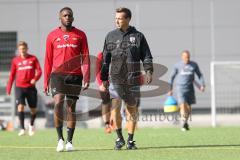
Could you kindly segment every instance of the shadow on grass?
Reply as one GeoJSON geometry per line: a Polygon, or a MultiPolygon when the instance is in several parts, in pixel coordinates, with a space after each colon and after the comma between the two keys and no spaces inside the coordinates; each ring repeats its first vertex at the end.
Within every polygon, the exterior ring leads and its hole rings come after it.
{"type": "Polygon", "coordinates": [[[191,145],[175,146],[162,146],[150,147],[152,146],[146,147],[142,147],[138,149],[140,150],[155,149],[170,149],[185,148],[219,148],[223,147],[221,148],[228,147],[240,147],[240,144],[217,144],[213,145],[215,144],[208,144],[204,145],[191,145]]]}
{"type": "MultiPolygon", "coordinates": [[[[210,144],[208,145],[193,145],[177,146],[162,146],[150,147],[152,146],[146,147],[140,147],[136,150],[143,150],[160,149],[175,149],[179,148],[182,149],[187,148],[185,149],[190,148],[219,148],[223,147],[221,148],[228,147],[240,147],[240,144],[229,144],[223,145],[225,144],[220,145],[216,144],[217,145],[210,144]]],[[[76,152],[80,151],[78,152],[89,151],[112,151],[115,149],[107,148],[95,148],[89,149],[83,148],[85,149],[77,149],[71,152],[76,152]]],[[[116,152],[121,151],[129,151],[124,147],[120,150],[116,150],[116,152]]]]}

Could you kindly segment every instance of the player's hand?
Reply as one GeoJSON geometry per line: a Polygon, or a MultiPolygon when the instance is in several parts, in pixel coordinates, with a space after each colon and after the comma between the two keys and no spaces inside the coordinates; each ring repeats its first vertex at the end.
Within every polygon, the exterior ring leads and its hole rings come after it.
{"type": "Polygon", "coordinates": [[[83,89],[83,91],[88,89],[89,86],[89,82],[84,82],[83,89]]]}
{"type": "Polygon", "coordinates": [[[34,79],[33,79],[29,82],[33,85],[37,84],[36,83],[36,80],[34,79]]]}
{"type": "Polygon", "coordinates": [[[151,71],[147,71],[146,74],[146,83],[149,84],[152,82],[152,72],[151,71]]]}
{"type": "Polygon", "coordinates": [[[45,95],[48,96],[49,96],[49,87],[46,87],[44,90],[45,95]]]}
{"type": "Polygon", "coordinates": [[[171,89],[168,93],[169,96],[172,96],[173,95],[173,91],[171,89]]]}
{"type": "Polygon", "coordinates": [[[201,92],[204,92],[205,90],[205,86],[201,86],[200,89],[201,92]]]}
{"type": "Polygon", "coordinates": [[[103,83],[99,86],[99,90],[102,92],[105,92],[106,90],[106,89],[103,84],[103,83]]]}

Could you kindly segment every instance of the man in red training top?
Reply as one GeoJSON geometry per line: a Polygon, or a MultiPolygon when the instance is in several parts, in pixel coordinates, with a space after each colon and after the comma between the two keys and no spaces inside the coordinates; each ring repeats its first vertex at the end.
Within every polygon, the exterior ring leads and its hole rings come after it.
{"type": "Polygon", "coordinates": [[[111,125],[113,125],[113,121],[111,121],[111,104],[110,95],[108,89],[106,89],[103,85],[102,80],[100,78],[102,65],[103,59],[103,54],[104,53],[100,52],[97,54],[96,65],[96,79],[99,89],[100,96],[102,100],[102,116],[105,126],[105,132],[107,133],[111,133],[112,129],[113,129],[111,125]]]}
{"type": "Polygon", "coordinates": [[[76,106],[76,102],[80,93],[83,80],[83,91],[89,87],[90,75],[90,66],[89,51],[88,47],[87,38],[84,32],[72,26],[73,19],[73,13],[72,9],[68,7],[65,7],[60,10],[59,14],[59,18],[61,22],[61,26],[50,32],[47,38],[46,45],[46,50],[44,70],[44,89],[46,94],[50,93],[49,92],[49,83],[51,93],[54,99],[55,106],[54,115],[54,121],[58,136],[58,142],[56,150],[58,152],[64,151],[64,140],[62,131],[63,125],[63,115],[65,109],[67,112],[67,132],[66,151],[70,151],[74,150],[72,143],[76,122],[76,115],[75,110],[76,106]],[[64,108],[64,100],[66,100],[66,108],[64,108]]]}
{"type": "Polygon", "coordinates": [[[19,55],[15,57],[12,61],[10,75],[6,91],[8,95],[10,95],[13,82],[16,78],[16,101],[18,112],[20,124],[20,131],[17,135],[21,136],[25,134],[24,117],[24,108],[26,104],[24,99],[27,99],[28,104],[30,108],[31,116],[31,118],[29,128],[29,134],[30,136],[34,135],[34,122],[36,117],[37,107],[37,91],[35,86],[36,82],[40,79],[42,72],[39,63],[38,59],[34,56],[28,53],[28,45],[25,41],[20,41],[18,44],[18,51],[19,55]]]}

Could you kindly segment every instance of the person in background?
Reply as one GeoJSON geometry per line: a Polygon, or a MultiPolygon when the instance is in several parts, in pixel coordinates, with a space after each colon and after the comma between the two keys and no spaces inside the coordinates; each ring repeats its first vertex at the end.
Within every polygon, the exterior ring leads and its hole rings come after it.
{"type": "Polygon", "coordinates": [[[34,126],[34,122],[36,117],[37,111],[37,90],[35,86],[37,81],[40,79],[42,72],[39,62],[36,56],[32,55],[28,53],[28,45],[25,41],[20,41],[18,44],[18,54],[14,59],[13,57],[10,73],[9,79],[6,90],[7,94],[9,95],[11,94],[11,90],[14,80],[16,81],[16,92],[15,90],[17,109],[19,118],[20,126],[20,130],[18,134],[20,136],[21,136],[25,135],[25,131],[24,118],[25,120],[24,109],[26,104],[25,100],[27,100],[31,115],[30,118],[30,123],[28,129],[28,133],[30,136],[34,135],[35,131],[34,126]]]}
{"type": "Polygon", "coordinates": [[[103,121],[105,125],[105,132],[110,134],[113,128],[113,121],[111,119],[111,101],[110,97],[109,90],[104,87],[101,78],[100,80],[100,75],[102,66],[103,58],[103,54],[104,53],[100,52],[97,54],[96,65],[96,81],[98,85],[99,89],[100,96],[102,100],[102,115],[103,121]]]}
{"type": "Polygon", "coordinates": [[[176,85],[177,91],[178,103],[180,107],[180,114],[182,122],[182,131],[188,131],[189,127],[188,120],[191,113],[191,105],[196,103],[195,93],[194,88],[194,84],[197,85],[195,79],[195,74],[199,77],[199,82],[198,87],[200,91],[204,92],[205,88],[205,84],[203,76],[201,72],[197,63],[193,61],[190,60],[190,53],[188,50],[184,50],[186,51],[183,51],[181,57],[182,61],[181,61],[174,65],[173,72],[172,72],[170,81],[171,89],[168,94],[171,95],[173,94],[173,85],[175,77],[177,76],[177,80],[176,85]]]}

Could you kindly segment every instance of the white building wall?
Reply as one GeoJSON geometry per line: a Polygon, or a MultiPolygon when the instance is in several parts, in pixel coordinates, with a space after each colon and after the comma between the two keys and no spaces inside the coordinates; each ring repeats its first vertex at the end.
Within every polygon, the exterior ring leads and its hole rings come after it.
{"type": "MultiPolygon", "coordinates": [[[[168,80],[173,64],[180,60],[180,52],[186,49],[190,50],[192,54],[192,59],[198,62],[206,80],[207,85],[206,94],[201,94],[197,93],[198,102],[197,107],[210,107],[210,92],[209,67],[212,56],[211,51],[210,9],[210,0],[100,0],[12,0],[0,0],[0,32],[9,31],[17,31],[18,35],[18,40],[26,40],[29,44],[30,52],[36,54],[40,61],[42,68],[43,64],[45,51],[45,42],[47,34],[61,24],[58,19],[58,13],[61,8],[68,6],[73,9],[75,18],[74,25],[75,26],[85,31],[87,35],[91,55],[96,55],[98,51],[102,51],[105,34],[114,28],[114,8],[121,6],[125,6],[131,9],[133,13],[131,24],[144,33],[150,46],[155,62],[166,66],[170,69],[161,79],[168,80]]],[[[214,4],[215,42],[215,60],[240,60],[240,45],[237,44],[240,40],[240,23],[239,19],[240,11],[240,1],[236,0],[213,0],[214,4]]],[[[144,107],[159,108],[165,96],[159,96],[161,97],[145,99],[142,103],[144,107]],[[150,101],[154,102],[151,105],[150,101]]],[[[41,94],[43,90],[42,88],[43,76],[38,86],[41,94]]]]}

